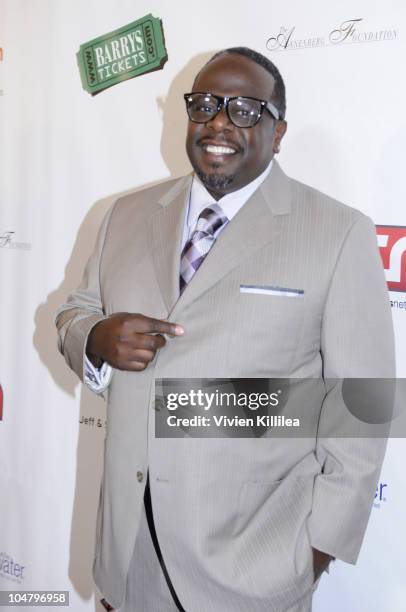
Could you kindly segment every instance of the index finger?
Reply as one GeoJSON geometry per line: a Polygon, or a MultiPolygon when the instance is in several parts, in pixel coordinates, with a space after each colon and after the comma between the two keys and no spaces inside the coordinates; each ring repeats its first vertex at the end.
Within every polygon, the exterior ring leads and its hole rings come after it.
{"type": "Polygon", "coordinates": [[[145,317],[147,324],[147,333],[155,333],[166,334],[172,336],[180,336],[184,334],[184,328],[178,324],[172,323],[168,321],[145,317]]]}

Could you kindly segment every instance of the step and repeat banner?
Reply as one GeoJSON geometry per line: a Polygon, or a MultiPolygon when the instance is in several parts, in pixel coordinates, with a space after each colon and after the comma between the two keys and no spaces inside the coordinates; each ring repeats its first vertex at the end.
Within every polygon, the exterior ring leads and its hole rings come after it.
{"type": "MultiPolygon", "coordinates": [[[[215,51],[230,46],[250,46],[276,63],[286,82],[288,129],[278,158],[286,173],[366,213],[373,219],[385,268],[397,342],[398,377],[406,377],[406,252],[405,110],[406,5],[400,1],[345,0],[327,3],[322,0],[258,0],[254,3],[205,1],[201,3],[131,0],[36,0],[0,0],[0,302],[1,324],[0,363],[0,590],[61,590],[70,592],[70,608],[78,612],[100,610],[91,572],[106,420],[104,402],[82,387],[58,353],[53,319],[56,310],[79,281],[103,216],[117,195],[191,171],[184,147],[187,121],[182,93],[190,91],[195,74],[215,51]],[[155,45],[161,26],[153,17],[160,18],[165,39],[155,45]],[[117,29],[115,39],[97,39],[117,29]],[[138,31],[126,26],[141,19],[138,31]]],[[[316,592],[314,611],[403,612],[406,598],[404,548],[406,542],[404,465],[406,458],[405,439],[390,439],[363,550],[355,568],[337,561],[316,592]]],[[[370,307],[368,294],[364,296],[365,312],[370,307]]]]}

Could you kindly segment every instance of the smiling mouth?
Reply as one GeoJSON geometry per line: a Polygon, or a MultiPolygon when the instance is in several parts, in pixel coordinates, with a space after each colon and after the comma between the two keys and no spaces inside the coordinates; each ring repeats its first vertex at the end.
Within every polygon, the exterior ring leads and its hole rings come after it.
{"type": "Polygon", "coordinates": [[[208,153],[215,156],[229,156],[234,155],[238,152],[236,148],[232,146],[228,145],[217,145],[209,143],[203,143],[201,146],[204,152],[208,153]]]}

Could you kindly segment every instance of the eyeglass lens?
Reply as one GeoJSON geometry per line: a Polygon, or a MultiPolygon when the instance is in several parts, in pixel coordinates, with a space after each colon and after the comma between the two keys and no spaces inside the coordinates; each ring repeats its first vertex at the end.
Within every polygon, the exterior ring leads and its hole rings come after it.
{"type": "MultiPolygon", "coordinates": [[[[238,127],[252,127],[258,120],[261,114],[261,102],[250,98],[239,97],[231,100],[228,104],[228,115],[231,121],[238,127]]],[[[209,94],[202,94],[196,93],[187,97],[187,108],[190,119],[195,122],[204,123],[212,119],[219,111],[219,105],[217,99],[213,96],[209,94]]]]}

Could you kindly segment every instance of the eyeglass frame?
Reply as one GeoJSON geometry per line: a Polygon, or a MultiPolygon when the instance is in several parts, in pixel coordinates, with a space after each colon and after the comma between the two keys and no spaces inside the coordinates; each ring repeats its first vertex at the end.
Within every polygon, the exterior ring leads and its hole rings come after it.
{"type": "Polygon", "coordinates": [[[186,108],[189,120],[195,123],[203,124],[214,119],[220,111],[222,107],[224,107],[228,118],[232,124],[240,129],[250,129],[256,126],[261,119],[264,108],[269,112],[273,119],[277,121],[281,119],[280,112],[274,104],[268,101],[249,96],[221,96],[213,94],[209,92],[203,92],[197,91],[183,94],[184,99],[186,104],[186,108]],[[258,116],[254,124],[250,126],[240,126],[236,125],[230,116],[228,107],[229,102],[237,99],[246,99],[260,102],[261,105],[258,116]],[[188,110],[188,98],[195,94],[199,94],[214,97],[217,101],[217,111],[211,118],[206,121],[198,121],[191,119],[188,110]]]}

